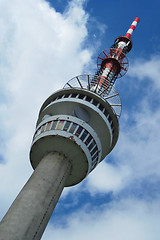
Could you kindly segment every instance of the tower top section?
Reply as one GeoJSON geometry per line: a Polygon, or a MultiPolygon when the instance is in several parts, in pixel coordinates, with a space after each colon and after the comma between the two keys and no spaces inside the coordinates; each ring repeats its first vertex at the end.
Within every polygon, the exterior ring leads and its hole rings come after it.
{"type": "Polygon", "coordinates": [[[140,19],[137,17],[136,17],[128,30],[125,36],[129,38],[130,39],[132,34],[136,27],[140,19]]]}
{"type": "Polygon", "coordinates": [[[127,53],[132,49],[132,45],[131,36],[136,26],[139,21],[139,17],[136,17],[130,27],[125,36],[121,36],[115,39],[114,43],[111,47],[110,49],[106,49],[102,51],[98,57],[97,62],[98,71],[97,72],[91,83],[90,91],[94,92],[102,97],[104,96],[102,95],[108,95],[112,89],[115,82],[117,78],[121,78],[127,72],[128,68],[128,60],[126,56],[127,53]]]}
{"type": "Polygon", "coordinates": [[[40,111],[30,153],[31,163],[34,169],[37,167],[43,157],[50,152],[58,152],[63,154],[71,162],[71,172],[64,186],[71,186],[76,184],[83,180],[113,149],[118,139],[119,131],[119,124],[118,119],[121,113],[121,100],[119,94],[115,88],[114,84],[117,78],[121,78],[128,71],[128,61],[126,54],[132,49],[131,35],[140,18],[135,18],[135,19],[125,36],[118,37],[110,49],[103,50],[98,57],[97,64],[98,70],[94,75],[88,74],[76,76],[70,80],[65,84],[64,88],[52,94],[43,104],[40,111]]]}

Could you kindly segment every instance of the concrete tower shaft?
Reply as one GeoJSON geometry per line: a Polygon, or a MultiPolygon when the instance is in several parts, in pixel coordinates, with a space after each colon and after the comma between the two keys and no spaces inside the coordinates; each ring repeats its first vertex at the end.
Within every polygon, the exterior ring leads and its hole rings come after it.
{"type": "Polygon", "coordinates": [[[65,182],[70,173],[71,169],[71,165],[68,159],[65,158],[62,154],[56,153],[49,153],[42,158],[40,163],[11,206],[7,213],[2,220],[0,224],[0,240],[39,240],[41,237],[49,220],[64,187],[65,182]]]}

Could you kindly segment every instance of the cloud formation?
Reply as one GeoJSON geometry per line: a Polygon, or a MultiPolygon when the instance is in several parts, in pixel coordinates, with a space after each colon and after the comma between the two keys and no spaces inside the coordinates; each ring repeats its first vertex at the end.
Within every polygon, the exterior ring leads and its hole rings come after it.
{"type": "Polygon", "coordinates": [[[0,91],[1,95],[0,100],[0,130],[1,134],[0,153],[0,178],[1,184],[0,188],[1,202],[0,216],[2,217],[24,183],[25,183],[32,171],[29,161],[28,156],[36,121],[40,107],[45,99],[56,90],[63,87],[66,82],[76,74],[80,74],[91,58],[93,52],[88,48],[83,47],[88,33],[86,26],[88,16],[83,9],[83,1],[74,1],[70,3],[64,14],[56,12],[55,9],[50,7],[48,3],[42,0],[28,0],[27,2],[18,0],[6,1],[0,1],[0,27],[1,31],[0,40],[1,59],[0,64],[0,91]]]}
{"type": "Polygon", "coordinates": [[[90,208],[88,212],[89,206],[73,214],[67,219],[68,223],[67,228],[54,228],[54,225],[49,225],[48,230],[44,235],[42,239],[46,239],[51,240],[54,238],[63,240],[67,238],[72,239],[71,240],[75,239],[79,240],[83,238],[84,240],[91,239],[95,240],[99,238],[103,240],[107,239],[122,240],[135,240],[133,239],[142,240],[142,239],[147,240],[153,239],[156,240],[160,239],[157,233],[159,232],[159,227],[158,223],[160,218],[159,215],[159,205],[156,201],[151,203],[143,201],[138,201],[134,199],[124,199],[118,202],[113,202],[110,204],[99,206],[99,208],[90,208]]]}

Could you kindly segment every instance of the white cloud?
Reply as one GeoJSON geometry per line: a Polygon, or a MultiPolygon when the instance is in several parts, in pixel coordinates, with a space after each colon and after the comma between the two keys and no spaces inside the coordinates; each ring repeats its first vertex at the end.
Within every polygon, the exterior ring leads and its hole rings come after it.
{"type": "Polygon", "coordinates": [[[154,55],[152,56],[148,56],[150,57],[146,60],[141,58],[142,59],[136,59],[136,60],[133,64],[133,65],[129,70],[129,75],[132,77],[136,77],[141,80],[144,80],[144,78],[148,78],[149,81],[153,81],[153,83],[155,86],[155,87],[160,89],[159,72],[160,74],[160,56],[158,55],[154,55]]]}
{"type": "Polygon", "coordinates": [[[68,226],[65,228],[55,228],[50,224],[47,231],[42,238],[43,239],[51,240],[53,238],[62,240],[68,238],[71,240],[76,239],[78,240],[83,238],[84,240],[91,239],[95,240],[98,238],[102,240],[108,239],[121,240],[143,240],[141,239],[150,240],[159,240],[159,227],[158,223],[160,219],[159,210],[159,203],[155,201],[150,203],[131,199],[124,200],[112,203],[95,209],[90,206],[85,206],[85,208],[80,211],[73,214],[68,220],[68,226]]]}
{"type": "Polygon", "coordinates": [[[0,38],[0,90],[1,95],[0,100],[0,131],[2,140],[0,150],[0,155],[4,161],[0,165],[0,180],[1,184],[0,189],[1,200],[0,215],[2,217],[17,194],[32,172],[32,169],[29,162],[29,151],[39,110],[43,102],[51,93],[60,88],[71,78],[75,75],[80,74],[91,58],[92,52],[89,48],[84,48],[84,43],[88,34],[86,26],[88,16],[83,9],[82,1],[72,1],[64,14],[56,12],[54,8],[49,7],[49,4],[43,0],[30,0],[26,1],[16,0],[11,1],[2,0],[0,3],[0,27],[1,31],[0,38]]]}
{"type": "Polygon", "coordinates": [[[127,167],[123,166],[113,166],[113,165],[106,162],[102,162],[93,172],[93,173],[88,176],[87,185],[87,190],[92,194],[90,195],[98,193],[96,192],[102,193],[106,192],[106,193],[111,191],[114,192],[115,192],[119,191],[124,188],[126,181],[127,178],[130,173],[129,169],[127,167]]]}
{"type": "Polygon", "coordinates": [[[160,100],[160,87],[159,82],[157,78],[160,75],[159,58],[160,57],[156,56],[148,60],[141,61],[137,64],[138,60],[131,66],[129,75],[130,74],[133,79],[131,86],[134,90],[135,78],[136,78],[137,85],[140,87],[140,91],[143,90],[142,96],[139,96],[139,101],[135,100],[135,105],[133,108],[131,105],[131,111],[126,113],[124,119],[122,115],[120,138],[117,146],[115,151],[117,157],[117,161],[128,162],[132,171],[132,178],[148,178],[152,176],[150,180],[154,178],[160,178],[160,165],[159,161],[160,149],[159,150],[160,142],[159,136],[160,132],[160,110],[159,106],[160,100]],[[131,122],[133,123],[128,126],[127,124],[131,122]]]}

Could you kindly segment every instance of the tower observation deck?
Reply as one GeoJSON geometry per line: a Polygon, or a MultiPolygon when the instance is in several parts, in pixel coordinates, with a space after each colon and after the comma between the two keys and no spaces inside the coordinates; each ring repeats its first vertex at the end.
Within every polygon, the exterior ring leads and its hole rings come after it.
{"type": "Polygon", "coordinates": [[[40,239],[63,189],[66,186],[72,186],[82,181],[89,173],[93,171],[96,167],[113,149],[118,139],[119,131],[119,124],[118,120],[121,114],[121,100],[118,92],[114,86],[116,79],[120,78],[127,72],[128,66],[128,61],[126,54],[132,49],[131,35],[140,19],[136,17],[125,36],[121,36],[117,38],[111,48],[103,51],[98,57],[97,64],[98,69],[95,75],[80,75],[75,77],[68,81],[62,89],[52,94],[43,104],[40,110],[32,143],[30,153],[30,159],[32,166],[35,171],[12,205],[0,224],[0,240],[21,240],[40,239]]]}

